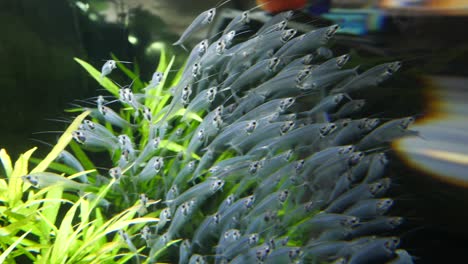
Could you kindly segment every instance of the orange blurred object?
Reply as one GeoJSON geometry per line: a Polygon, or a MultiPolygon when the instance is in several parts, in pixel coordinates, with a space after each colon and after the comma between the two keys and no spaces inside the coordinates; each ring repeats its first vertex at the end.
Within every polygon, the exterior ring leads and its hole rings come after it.
{"type": "Polygon", "coordinates": [[[304,7],[306,4],[307,0],[256,0],[257,5],[262,5],[262,8],[267,11],[273,13],[277,13],[282,11],[299,9],[304,7]]]}

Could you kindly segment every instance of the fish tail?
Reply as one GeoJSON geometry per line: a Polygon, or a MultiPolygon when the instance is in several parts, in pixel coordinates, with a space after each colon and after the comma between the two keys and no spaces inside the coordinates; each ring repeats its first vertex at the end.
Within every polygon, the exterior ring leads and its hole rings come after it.
{"type": "Polygon", "coordinates": [[[175,46],[179,46],[183,48],[184,50],[188,52],[188,50],[181,40],[179,40],[175,42],[171,45],[175,46]]]}

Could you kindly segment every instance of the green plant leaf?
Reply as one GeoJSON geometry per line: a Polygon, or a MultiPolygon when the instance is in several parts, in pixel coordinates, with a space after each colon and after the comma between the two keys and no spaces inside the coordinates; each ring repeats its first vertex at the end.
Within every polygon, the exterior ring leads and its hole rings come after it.
{"type": "MultiPolygon", "coordinates": [[[[73,232],[72,222],[75,215],[76,211],[80,204],[79,200],[78,202],[73,205],[67,212],[65,216],[62,220],[55,240],[51,255],[51,263],[65,263],[66,258],[69,254],[69,250],[73,243],[69,238],[71,233],[73,232]]],[[[75,241],[77,240],[72,240],[75,241]]]]}
{"type": "MultiPolygon", "coordinates": [[[[55,170],[59,172],[69,174],[73,174],[77,172],[75,169],[71,168],[66,165],[59,163],[55,162],[51,162],[48,167],[50,169],[55,170]]],[[[35,164],[39,164],[43,159],[31,157],[30,160],[31,163],[35,164]]]]}
{"type": "Polygon", "coordinates": [[[69,145],[71,148],[76,157],[80,162],[85,169],[88,170],[94,169],[95,167],[91,160],[89,159],[87,155],[75,141],[70,141],[69,145]]]}
{"type": "Polygon", "coordinates": [[[5,250],[0,256],[0,263],[4,263],[7,257],[15,248],[30,232],[31,231],[29,231],[25,233],[20,237],[5,250]]]}
{"type": "Polygon", "coordinates": [[[181,239],[175,239],[177,240],[173,240],[169,242],[163,247],[157,251],[155,252],[154,256],[151,256],[155,259],[157,259],[157,257],[169,247],[174,244],[179,242],[183,240],[181,239]]]}
{"type": "Polygon", "coordinates": [[[83,121],[87,115],[89,115],[90,111],[85,111],[74,119],[74,120],[67,129],[62,135],[59,139],[57,143],[53,148],[49,154],[45,157],[43,161],[36,166],[31,172],[32,173],[45,171],[52,161],[54,161],[58,156],[66,147],[72,139],[72,132],[78,129],[79,126],[83,121]]]}
{"type": "MultiPolygon", "coordinates": [[[[47,218],[49,222],[55,224],[59,211],[61,204],[62,203],[47,203],[45,208],[43,205],[42,215],[46,218],[47,218]]],[[[57,199],[61,199],[63,194],[63,187],[59,186],[54,186],[54,188],[50,188],[46,195],[46,199],[50,199],[53,200],[57,199]]],[[[43,234],[45,234],[45,235],[44,239],[49,240],[49,235],[50,231],[48,223],[41,223],[42,225],[43,234]]]]}
{"type": "Polygon", "coordinates": [[[14,168],[12,172],[9,177],[8,190],[8,203],[10,207],[14,207],[20,202],[23,192],[23,187],[28,188],[30,186],[23,186],[23,181],[21,177],[27,174],[28,168],[28,163],[29,159],[33,153],[37,148],[35,147],[20,155],[19,159],[15,163],[14,168]]]}
{"type": "Polygon", "coordinates": [[[11,175],[13,169],[12,167],[12,163],[10,157],[7,153],[5,149],[1,149],[0,152],[0,161],[2,162],[3,166],[4,169],[7,177],[10,175],[11,175]]]}

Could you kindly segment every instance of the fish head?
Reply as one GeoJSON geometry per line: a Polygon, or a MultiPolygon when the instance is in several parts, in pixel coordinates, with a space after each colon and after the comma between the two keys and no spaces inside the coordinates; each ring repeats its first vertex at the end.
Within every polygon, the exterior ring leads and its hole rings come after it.
{"type": "Polygon", "coordinates": [[[361,223],[360,222],[359,218],[353,216],[349,216],[340,221],[342,222],[341,223],[344,227],[348,227],[352,228],[357,226],[361,223]]]}
{"type": "Polygon", "coordinates": [[[278,195],[278,200],[282,203],[284,203],[287,199],[289,195],[289,190],[285,190],[281,191],[278,195]]]}
{"type": "Polygon", "coordinates": [[[153,73],[151,81],[152,84],[153,82],[153,85],[158,84],[162,81],[163,75],[163,74],[164,73],[156,71],[158,72],[153,73]]]}
{"type": "Polygon", "coordinates": [[[21,177],[23,181],[30,183],[32,186],[38,188],[39,186],[39,180],[37,176],[31,175],[26,175],[21,177]]]}
{"type": "Polygon", "coordinates": [[[262,262],[266,259],[269,254],[271,250],[269,246],[267,244],[256,251],[256,257],[258,261],[262,262]]]}
{"type": "Polygon", "coordinates": [[[377,196],[382,194],[390,187],[391,181],[389,178],[385,178],[377,182],[373,183],[369,185],[369,189],[370,193],[374,196],[377,196]]]}
{"type": "Polygon", "coordinates": [[[149,240],[151,236],[151,231],[149,227],[145,225],[140,232],[140,235],[143,240],[149,240]]]}
{"type": "Polygon", "coordinates": [[[400,239],[397,237],[391,237],[387,239],[386,240],[384,243],[384,247],[389,250],[389,251],[393,253],[399,245],[400,243],[400,239]]]}
{"type": "Polygon", "coordinates": [[[288,21],[286,20],[284,20],[280,22],[275,25],[274,30],[277,31],[282,30],[286,28],[287,24],[288,21]]]}
{"type": "Polygon", "coordinates": [[[223,120],[221,116],[219,115],[215,115],[212,121],[212,123],[217,130],[221,129],[221,128],[223,125],[223,120]]]}
{"type": "Polygon", "coordinates": [[[161,211],[160,215],[162,216],[159,216],[163,219],[170,219],[171,217],[171,212],[169,208],[165,208],[161,211]]]}
{"type": "Polygon", "coordinates": [[[202,141],[205,139],[205,134],[204,129],[200,129],[197,134],[197,140],[202,141]]]}
{"type": "Polygon", "coordinates": [[[206,16],[204,22],[209,24],[210,23],[213,21],[216,14],[216,8],[212,8],[206,11],[206,16]]]}
{"type": "Polygon", "coordinates": [[[104,104],[105,100],[103,96],[101,95],[99,95],[96,100],[96,103],[98,107],[104,104]]]}
{"type": "Polygon", "coordinates": [[[236,31],[234,30],[229,31],[224,37],[223,35],[223,37],[226,44],[229,43],[231,43],[236,34],[236,31]]]}
{"type": "Polygon", "coordinates": [[[72,138],[79,143],[81,143],[82,144],[86,142],[86,137],[83,131],[77,130],[72,132],[72,138]]]}
{"type": "Polygon", "coordinates": [[[251,164],[249,166],[249,170],[248,170],[250,174],[257,174],[255,173],[259,170],[258,169],[262,167],[262,161],[253,161],[255,162],[251,162],[251,164]]]}
{"type": "Polygon", "coordinates": [[[245,207],[247,208],[251,208],[253,205],[255,201],[255,197],[256,196],[252,195],[250,196],[249,196],[245,199],[244,204],[245,207]]]}
{"type": "Polygon", "coordinates": [[[349,60],[350,59],[350,55],[348,54],[344,54],[346,55],[339,56],[336,61],[336,66],[337,64],[338,68],[342,68],[349,60]]]}
{"type": "Polygon", "coordinates": [[[294,165],[294,168],[297,174],[299,172],[303,169],[305,163],[304,159],[303,159],[296,161],[294,165]]]}
{"type": "Polygon", "coordinates": [[[150,109],[148,107],[144,106],[142,111],[143,113],[143,117],[149,122],[153,121],[152,120],[152,113],[150,109]]]}
{"type": "Polygon", "coordinates": [[[291,261],[295,260],[297,258],[301,255],[301,251],[300,248],[293,248],[288,251],[288,256],[291,261]]]}
{"type": "Polygon", "coordinates": [[[257,125],[257,121],[255,120],[251,120],[253,121],[248,122],[246,126],[245,131],[250,134],[251,133],[254,131],[257,125]]]}
{"type": "Polygon", "coordinates": [[[319,134],[321,138],[322,136],[322,138],[327,136],[334,132],[337,128],[337,127],[335,123],[328,123],[319,128],[319,134]]]}
{"type": "Polygon", "coordinates": [[[196,62],[198,63],[194,63],[192,67],[192,73],[191,71],[193,78],[198,78],[199,75],[200,77],[201,71],[201,67],[200,63],[196,62]]]}
{"type": "Polygon", "coordinates": [[[385,198],[387,199],[381,199],[381,200],[377,202],[377,209],[382,212],[386,212],[393,204],[395,202],[391,199],[385,198]]]}
{"type": "Polygon", "coordinates": [[[250,234],[248,238],[248,242],[249,246],[252,246],[257,244],[259,240],[259,235],[256,233],[252,233],[254,234],[250,234]]]}
{"type": "Polygon", "coordinates": [[[313,54],[309,54],[305,56],[304,56],[301,61],[303,65],[309,65],[314,60],[315,56],[313,54]]]}
{"type": "Polygon", "coordinates": [[[90,130],[94,130],[96,127],[95,123],[89,120],[84,120],[83,122],[87,129],[88,128],[90,130]]]}
{"type": "Polygon", "coordinates": [[[303,81],[310,75],[312,71],[312,67],[311,67],[307,65],[303,69],[299,71],[295,78],[296,85],[297,84],[302,84],[303,81]]]}
{"type": "Polygon", "coordinates": [[[269,59],[268,63],[268,67],[267,65],[269,71],[274,72],[276,71],[277,67],[279,64],[281,60],[277,57],[272,57],[274,58],[269,59]]]}
{"type": "Polygon", "coordinates": [[[287,29],[289,30],[284,30],[281,35],[281,40],[284,42],[286,42],[290,40],[296,35],[297,31],[298,30],[292,29],[287,29]]]}
{"type": "Polygon", "coordinates": [[[368,119],[366,118],[364,122],[364,126],[363,128],[366,132],[372,130],[377,127],[380,123],[380,120],[378,118],[374,118],[368,119]]]}
{"type": "Polygon", "coordinates": [[[285,111],[295,103],[295,98],[291,97],[289,97],[282,100],[281,100],[279,108],[281,114],[282,113],[285,111]]]}
{"type": "Polygon", "coordinates": [[[359,161],[361,161],[364,156],[364,153],[362,152],[354,152],[356,153],[352,153],[348,160],[348,164],[349,166],[353,166],[359,163],[359,161]]]}
{"type": "Polygon", "coordinates": [[[118,180],[120,179],[122,175],[122,171],[120,167],[115,167],[110,169],[109,170],[109,174],[113,179],[118,180]]]}
{"type": "Polygon", "coordinates": [[[223,186],[225,182],[224,180],[218,179],[219,180],[214,180],[210,185],[210,190],[211,192],[215,192],[221,189],[223,186]]]}
{"type": "Polygon", "coordinates": [[[139,198],[142,204],[145,205],[146,205],[149,200],[148,196],[145,194],[143,193],[139,195],[139,198]]]}
{"type": "Polygon", "coordinates": [[[204,55],[207,50],[209,45],[209,43],[207,39],[205,39],[201,41],[198,47],[198,56],[200,57],[204,55]]]}
{"type": "Polygon", "coordinates": [[[215,86],[210,88],[207,91],[207,97],[209,102],[213,102],[217,93],[217,87],[215,86]]]}
{"type": "Polygon", "coordinates": [[[326,40],[328,40],[333,37],[339,28],[339,25],[335,24],[335,25],[330,26],[326,28],[325,29],[325,36],[326,40]]]}
{"type": "Polygon", "coordinates": [[[401,217],[391,217],[389,218],[388,219],[388,223],[395,228],[395,227],[399,226],[403,223],[404,219],[401,217]]]}
{"type": "Polygon", "coordinates": [[[240,22],[243,24],[247,24],[250,23],[250,13],[248,11],[244,11],[243,13],[242,11],[241,18],[240,22]]]}
{"type": "Polygon", "coordinates": [[[215,48],[216,52],[218,55],[222,55],[225,52],[226,48],[226,44],[225,40],[220,40],[216,42],[216,44],[215,48]]]}
{"type": "Polygon", "coordinates": [[[282,126],[280,128],[280,134],[282,135],[287,133],[288,132],[294,127],[295,123],[294,121],[287,121],[285,122],[284,122],[282,126]]]}
{"type": "Polygon", "coordinates": [[[193,171],[195,168],[196,162],[197,161],[193,160],[189,162],[187,166],[188,166],[189,171],[193,171]]]}
{"type": "Polygon", "coordinates": [[[415,122],[415,118],[411,116],[409,117],[403,118],[400,122],[400,126],[402,129],[406,129],[412,124],[415,122]]]}
{"type": "Polygon", "coordinates": [[[212,217],[213,221],[215,224],[219,224],[221,219],[221,215],[219,213],[215,213],[212,217]]]}
{"type": "Polygon", "coordinates": [[[355,150],[355,146],[351,145],[346,145],[348,146],[343,146],[339,148],[338,152],[340,155],[344,155],[352,152],[355,150]]]}

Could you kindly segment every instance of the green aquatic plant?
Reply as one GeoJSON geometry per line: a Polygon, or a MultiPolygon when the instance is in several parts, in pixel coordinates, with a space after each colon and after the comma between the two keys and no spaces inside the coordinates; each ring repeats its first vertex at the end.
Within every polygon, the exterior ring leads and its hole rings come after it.
{"type": "MultiPolygon", "coordinates": [[[[80,196],[75,193],[66,192],[65,186],[59,183],[65,176],[57,175],[56,183],[37,189],[31,189],[31,185],[25,178],[29,175],[35,175],[39,178],[47,176],[44,171],[68,144],[72,137],[72,133],[89,113],[85,112],[78,116],[64,133],[52,150],[34,169],[28,171],[28,162],[36,148],[32,149],[21,155],[13,166],[9,156],[4,149],[0,150],[0,157],[5,173],[5,178],[0,178],[0,213],[1,217],[0,238],[0,246],[3,252],[0,256],[0,263],[15,263],[14,259],[24,255],[35,263],[107,263],[110,259],[114,263],[125,263],[137,253],[124,250],[128,247],[118,236],[108,237],[120,230],[127,229],[131,235],[139,225],[159,221],[153,217],[135,217],[139,208],[138,204],[126,209],[114,216],[110,217],[104,216],[98,207],[114,183],[112,181],[91,193],[85,193],[80,196]]],[[[72,179],[90,171],[86,171],[72,175],[67,178],[72,179]]]]}

